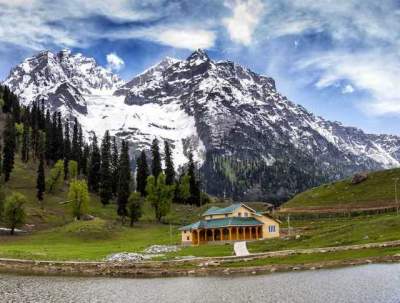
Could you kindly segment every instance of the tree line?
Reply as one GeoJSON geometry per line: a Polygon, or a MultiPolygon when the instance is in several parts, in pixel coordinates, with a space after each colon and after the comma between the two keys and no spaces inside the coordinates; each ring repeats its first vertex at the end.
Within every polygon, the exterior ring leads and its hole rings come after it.
{"type": "Polygon", "coordinates": [[[1,106],[5,117],[2,152],[0,156],[1,171],[5,183],[9,181],[14,167],[15,155],[19,152],[22,163],[37,163],[36,195],[39,202],[42,202],[46,194],[51,194],[59,190],[67,183],[69,187],[68,201],[72,206],[74,216],[79,219],[86,210],[91,192],[98,195],[102,204],[107,205],[113,202],[117,204],[116,211],[123,221],[129,216],[131,225],[140,218],[142,205],[145,200],[149,202],[154,209],[157,221],[161,221],[168,213],[172,202],[200,205],[209,198],[200,190],[200,182],[197,169],[191,151],[188,155],[189,162],[180,172],[177,177],[174,166],[171,147],[168,141],[164,141],[164,169],[158,140],[154,139],[151,146],[151,158],[149,162],[145,150],[139,151],[136,161],[136,176],[133,175],[128,142],[124,140],[119,141],[106,130],[99,146],[96,134],[91,135],[90,143],[84,140],[82,128],[77,119],[68,120],[58,112],[51,113],[49,109],[45,107],[44,101],[37,101],[28,106],[21,106],[17,96],[10,91],[7,86],[0,87],[1,106]]]}

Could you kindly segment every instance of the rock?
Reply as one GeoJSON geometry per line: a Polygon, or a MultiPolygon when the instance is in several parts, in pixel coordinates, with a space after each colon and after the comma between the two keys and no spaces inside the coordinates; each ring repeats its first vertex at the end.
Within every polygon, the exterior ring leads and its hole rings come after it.
{"type": "Polygon", "coordinates": [[[173,252],[177,252],[179,249],[179,247],[175,245],[153,245],[144,250],[145,255],[146,254],[156,254],[173,252]]]}
{"type": "Polygon", "coordinates": [[[107,256],[105,260],[111,262],[137,262],[145,260],[145,257],[141,254],[135,253],[121,252],[123,253],[118,253],[107,256]]]}
{"type": "Polygon", "coordinates": [[[363,237],[364,240],[368,240],[369,238],[369,236],[367,235],[363,237]]]}
{"type": "Polygon", "coordinates": [[[367,180],[368,176],[369,175],[365,172],[361,173],[356,173],[352,178],[351,183],[354,184],[358,184],[366,180],[367,180]]]}
{"type": "Polygon", "coordinates": [[[295,238],[297,240],[301,238],[301,236],[300,235],[296,235],[295,238]]]}
{"type": "Polygon", "coordinates": [[[95,219],[95,217],[91,215],[87,214],[83,215],[81,218],[81,220],[86,221],[90,221],[95,219]]]}

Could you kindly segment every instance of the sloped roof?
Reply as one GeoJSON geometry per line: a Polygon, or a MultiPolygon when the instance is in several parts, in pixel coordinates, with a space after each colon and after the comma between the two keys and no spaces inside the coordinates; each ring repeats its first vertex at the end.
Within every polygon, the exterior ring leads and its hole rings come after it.
{"type": "Polygon", "coordinates": [[[218,228],[236,226],[257,226],[262,225],[264,224],[255,218],[251,217],[229,217],[227,218],[216,219],[206,220],[202,220],[186,226],[185,226],[179,229],[182,230],[203,229],[218,228]]]}
{"type": "Polygon", "coordinates": [[[236,204],[231,204],[230,206],[223,208],[215,207],[215,206],[210,208],[205,212],[201,215],[203,216],[216,215],[221,215],[233,213],[235,210],[243,206],[244,207],[255,213],[255,211],[246,205],[241,203],[234,203],[236,204]]]}

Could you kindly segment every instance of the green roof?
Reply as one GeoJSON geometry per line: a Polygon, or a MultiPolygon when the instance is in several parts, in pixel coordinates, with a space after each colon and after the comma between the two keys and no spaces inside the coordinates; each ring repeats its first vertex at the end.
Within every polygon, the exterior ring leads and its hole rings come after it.
{"type": "Polygon", "coordinates": [[[202,220],[186,226],[180,228],[180,230],[203,229],[218,228],[234,226],[254,226],[263,225],[263,223],[252,217],[230,217],[226,218],[206,220],[202,220]]]}
{"type": "Polygon", "coordinates": [[[236,203],[224,208],[214,207],[209,208],[206,212],[203,213],[203,216],[214,215],[218,215],[229,214],[235,211],[236,209],[241,207],[243,205],[240,203],[236,203]]]}

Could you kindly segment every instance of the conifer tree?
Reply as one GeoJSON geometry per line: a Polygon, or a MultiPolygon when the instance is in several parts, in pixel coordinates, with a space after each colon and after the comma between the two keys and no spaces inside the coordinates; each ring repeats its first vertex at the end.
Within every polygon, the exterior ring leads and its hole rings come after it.
{"type": "Polygon", "coordinates": [[[78,163],[79,159],[79,127],[78,123],[77,118],[75,118],[74,123],[72,139],[72,150],[71,159],[77,161],[78,163]]]}
{"type": "Polygon", "coordinates": [[[67,180],[68,178],[68,172],[69,164],[71,153],[70,132],[69,126],[69,122],[70,121],[66,120],[64,128],[65,129],[64,132],[64,180],[67,180]]]}
{"type": "Polygon", "coordinates": [[[37,180],[36,184],[37,192],[37,197],[39,201],[42,201],[43,199],[43,194],[45,190],[45,181],[44,162],[44,157],[42,152],[39,157],[39,164],[37,174],[37,180]]]}
{"type": "Polygon", "coordinates": [[[191,204],[195,204],[199,206],[201,202],[200,197],[200,192],[199,183],[196,177],[196,167],[193,159],[193,155],[191,151],[189,154],[188,175],[190,179],[189,185],[190,191],[190,196],[189,200],[191,204]]]}
{"type": "Polygon", "coordinates": [[[45,155],[47,164],[49,164],[52,159],[52,149],[53,151],[52,144],[52,135],[51,130],[52,132],[52,126],[51,117],[49,109],[46,110],[45,121],[45,155]]]}
{"type": "Polygon", "coordinates": [[[107,130],[102,140],[101,149],[101,156],[100,179],[100,186],[99,184],[101,203],[104,205],[108,205],[112,197],[112,180],[111,167],[110,163],[111,157],[110,149],[111,145],[109,131],[107,130]]]}
{"type": "Polygon", "coordinates": [[[138,192],[132,192],[128,200],[127,210],[130,221],[130,226],[133,227],[134,223],[138,221],[142,215],[143,198],[142,198],[140,193],[138,192]]]}
{"type": "Polygon", "coordinates": [[[21,150],[21,160],[26,163],[27,162],[29,161],[29,135],[30,131],[29,130],[29,125],[28,120],[29,119],[25,118],[23,125],[22,145],[21,150]]]}
{"type": "Polygon", "coordinates": [[[64,145],[64,138],[63,140],[64,135],[64,131],[60,112],[58,112],[57,115],[57,136],[56,134],[57,140],[57,155],[56,159],[59,160],[59,159],[63,159],[64,145]]]}
{"type": "Polygon", "coordinates": [[[16,135],[15,124],[12,117],[8,116],[6,120],[6,123],[3,135],[4,140],[3,145],[4,143],[3,152],[3,164],[2,166],[5,177],[5,182],[9,182],[10,175],[14,167],[14,157],[16,146],[16,135]]]}
{"type": "Polygon", "coordinates": [[[151,169],[152,174],[155,178],[156,182],[157,182],[158,175],[162,172],[161,159],[158,142],[157,138],[155,138],[152,143],[151,149],[152,155],[152,164],[151,169]]]}
{"type": "Polygon", "coordinates": [[[89,161],[88,170],[88,186],[90,191],[94,192],[98,192],[99,187],[100,175],[101,157],[97,141],[97,137],[94,133],[91,149],[91,153],[89,161]]]}
{"type": "Polygon", "coordinates": [[[79,125],[78,134],[78,159],[77,161],[78,165],[78,169],[79,173],[80,173],[82,169],[82,165],[81,163],[83,155],[84,142],[83,141],[83,134],[81,125],[79,125]]]}
{"type": "Polygon", "coordinates": [[[111,160],[112,180],[112,192],[115,197],[117,194],[118,187],[119,171],[118,173],[119,160],[118,147],[116,142],[116,138],[114,135],[112,142],[112,153],[111,160]]]}
{"type": "Polygon", "coordinates": [[[90,154],[90,150],[89,145],[85,144],[84,143],[83,151],[81,159],[81,173],[85,176],[89,175],[88,174],[88,162],[90,154]]]}
{"type": "Polygon", "coordinates": [[[175,172],[174,167],[171,150],[168,141],[164,141],[165,164],[166,185],[173,185],[175,182],[175,172]]]}
{"type": "Polygon", "coordinates": [[[142,196],[146,196],[146,189],[147,179],[149,175],[149,169],[148,167],[146,154],[144,150],[142,150],[140,155],[137,161],[137,167],[136,180],[137,190],[142,196]]]}
{"type": "Polygon", "coordinates": [[[119,216],[121,216],[123,222],[126,215],[127,215],[127,211],[126,207],[130,193],[131,170],[130,169],[129,148],[127,143],[124,139],[121,144],[121,149],[119,165],[119,173],[118,192],[118,196],[117,200],[118,206],[117,212],[119,216]]]}

